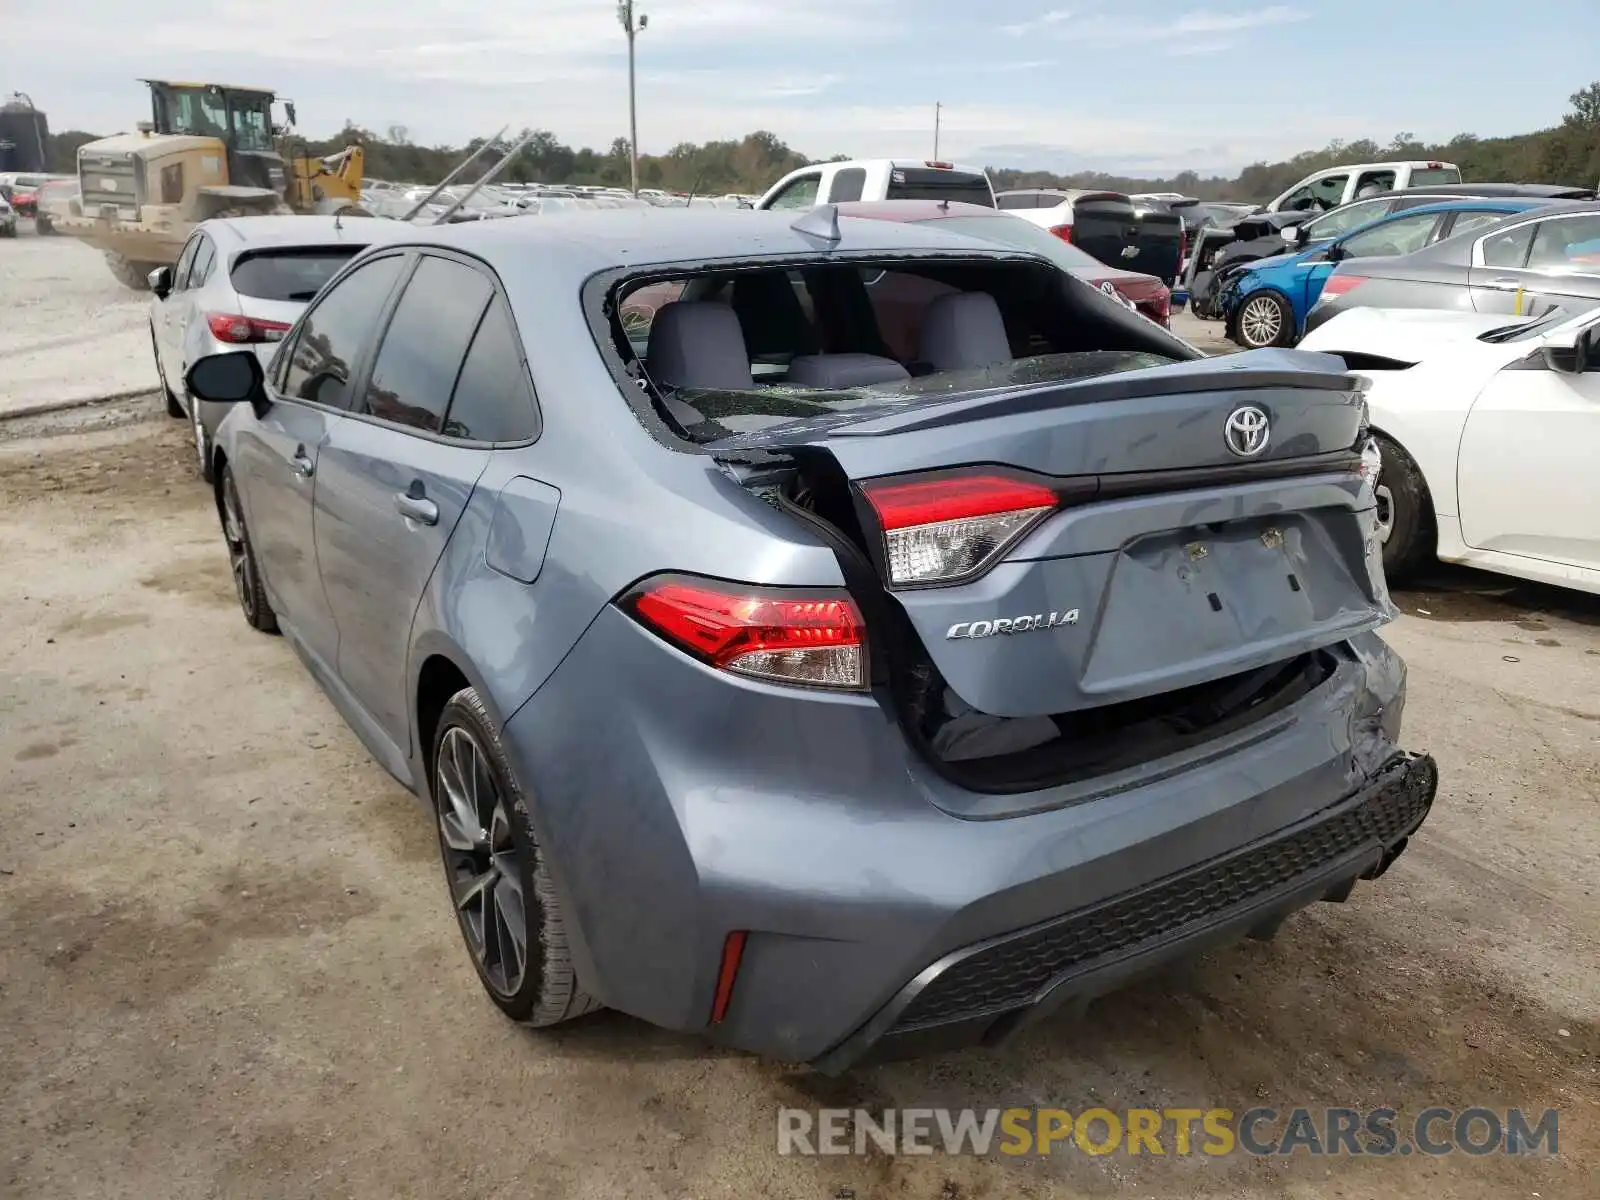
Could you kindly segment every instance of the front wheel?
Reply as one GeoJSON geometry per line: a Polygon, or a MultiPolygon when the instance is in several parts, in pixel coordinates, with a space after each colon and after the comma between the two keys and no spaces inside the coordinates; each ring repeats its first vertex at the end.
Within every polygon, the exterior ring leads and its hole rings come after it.
{"type": "Polygon", "coordinates": [[[127,287],[136,291],[149,291],[148,274],[154,268],[149,264],[135,262],[114,251],[106,251],[104,256],[108,267],[116,278],[127,287]]]}
{"type": "Polygon", "coordinates": [[[224,465],[222,481],[222,522],[235,588],[247,623],[253,628],[265,633],[278,632],[277,620],[266,594],[240,502],[232,469],[224,465]]]}
{"type": "Polygon", "coordinates": [[[1242,304],[1233,319],[1232,339],[1247,349],[1289,346],[1295,339],[1296,326],[1293,311],[1287,300],[1276,292],[1264,291],[1250,296],[1242,304]]]}
{"type": "Polygon", "coordinates": [[[1380,434],[1375,436],[1382,457],[1376,487],[1378,532],[1381,544],[1385,575],[1391,582],[1404,582],[1437,555],[1437,529],[1429,491],[1419,468],[1411,457],[1392,440],[1380,434]]]}
{"type": "Polygon", "coordinates": [[[538,1027],[573,1019],[601,1006],[581,988],[571,959],[563,913],[523,795],[515,779],[495,725],[474,688],[464,688],[447,701],[435,735],[431,784],[445,875],[460,930],[485,991],[506,1016],[538,1027]]]}

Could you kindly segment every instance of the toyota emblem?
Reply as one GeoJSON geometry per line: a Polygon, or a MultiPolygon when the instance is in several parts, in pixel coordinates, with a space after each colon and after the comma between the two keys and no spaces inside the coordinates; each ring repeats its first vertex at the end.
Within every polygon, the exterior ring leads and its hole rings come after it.
{"type": "Polygon", "coordinates": [[[1257,456],[1266,449],[1270,436],[1270,421],[1265,411],[1258,407],[1246,405],[1236,409],[1228,416],[1225,426],[1224,435],[1227,448],[1237,456],[1247,458],[1257,456]]]}

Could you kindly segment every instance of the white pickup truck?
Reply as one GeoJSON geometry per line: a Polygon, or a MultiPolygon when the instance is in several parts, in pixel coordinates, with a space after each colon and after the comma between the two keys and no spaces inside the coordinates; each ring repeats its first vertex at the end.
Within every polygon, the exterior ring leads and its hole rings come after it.
{"type": "Polygon", "coordinates": [[[992,208],[996,206],[991,184],[984,170],[936,161],[876,159],[823,163],[801,168],[782,177],[754,204],[757,209],[807,209],[817,205],[846,202],[915,199],[972,203],[992,208]]]}
{"type": "Polygon", "coordinates": [[[1300,180],[1265,206],[1265,211],[1272,212],[1291,210],[1323,212],[1353,201],[1393,191],[1461,183],[1461,172],[1454,163],[1416,160],[1347,165],[1325,169],[1300,180]]]}

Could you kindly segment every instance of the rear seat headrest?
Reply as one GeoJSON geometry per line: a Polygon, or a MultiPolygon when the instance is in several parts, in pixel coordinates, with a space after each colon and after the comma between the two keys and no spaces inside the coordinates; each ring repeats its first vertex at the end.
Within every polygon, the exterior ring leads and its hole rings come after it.
{"type": "Polygon", "coordinates": [[[1000,309],[993,296],[986,292],[959,292],[939,297],[928,306],[923,321],[920,337],[921,359],[931,364],[935,370],[953,370],[985,367],[1012,360],[1013,356],[1000,309]]]}
{"type": "Polygon", "coordinates": [[[677,301],[666,304],[656,313],[650,331],[645,369],[658,384],[679,388],[724,389],[751,389],[753,382],[746,345],[737,316],[728,304],[714,301],[677,301]]]}
{"type": "Polygon", "coordinates": [[[796,356],[789,364],[786,380],[791,384],[808,387],[837,389],[908,380],[911,374],[901,364],[889,358],[859,353],[796,356]]]}

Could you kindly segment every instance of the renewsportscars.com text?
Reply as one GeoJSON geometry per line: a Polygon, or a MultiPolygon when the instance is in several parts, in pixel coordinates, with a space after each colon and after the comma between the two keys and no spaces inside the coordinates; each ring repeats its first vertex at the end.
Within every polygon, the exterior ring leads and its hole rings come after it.
{"type": "Polygon", "coordinates": [[[777,1122],[777,1147],[779,1155],[865,1155],[870,1153],[916,1155],[1042,1155],[1073,1151],[1094,1155],[1221,1156],[1242,1153],[1253,1156],[1326,1155],[1392,1156],[1466,1154],[1557,1155],[1559,1111],[1551,1108],[1530,1116],[1517,1109],[1429,1107],[1409,1116],[1390,1108],[1253,1108],[1240,1113],[1224,1108],[1112,1109],[1096,1107],[1074,1113],[1066,1109],[1017,1107],[1005,1109],[780,1109],[777,1122]]]}

